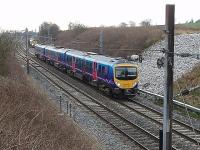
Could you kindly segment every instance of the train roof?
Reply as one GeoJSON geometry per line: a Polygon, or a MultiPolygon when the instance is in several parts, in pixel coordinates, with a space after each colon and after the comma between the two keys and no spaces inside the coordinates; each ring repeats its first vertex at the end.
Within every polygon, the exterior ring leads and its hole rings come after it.
{"type": "Polygon", "coordinates": [[[127,63],[128,61],[124,59],[120,58],[108,57],[109,56],[100,55],[96,53],[91,52],[77,51],[79,50],[67,49],[69,50],[65,53],[68,54],[81,58],[86,58],[88,60],[93,61],[95,60],[97,62],[109,65],[112,65],[120,63],[127,63]]]}
{"type": "Polygon", "coordinates": [[[61,53],[66,53],[67,50],[62,47],[58,47],[50,46],[46,46],[45,49],[56,52],[61,53]]]}
{"type": "Polygon", "coordinates": [[[47,47],[47,45],[37,44],[34,46],[37,47],[43,48],[47,47]]]}

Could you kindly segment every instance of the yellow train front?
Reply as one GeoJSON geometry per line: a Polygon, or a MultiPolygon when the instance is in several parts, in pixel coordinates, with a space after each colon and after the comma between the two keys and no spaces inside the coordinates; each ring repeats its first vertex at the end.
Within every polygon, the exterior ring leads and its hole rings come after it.
{"type": "Polygon", "coordinates": [[[114,65],[114,69],[113,73],[115,86],[113,89],[113,94],[115,95],[119,94],[126,95],[135,95],[137,91],[138,87],[139,78],[138,75],[138,69],[137,65],[136,65],[129,63],[119,63],[121,64],[116,64],[114,65]]]}

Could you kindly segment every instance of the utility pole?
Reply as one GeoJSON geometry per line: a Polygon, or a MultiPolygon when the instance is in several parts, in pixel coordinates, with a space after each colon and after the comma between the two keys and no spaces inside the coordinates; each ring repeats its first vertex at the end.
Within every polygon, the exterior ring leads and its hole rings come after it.
{"type": "Polygon", "coordinates": [[[100,32],[99,41],[99,54],[103,55],[104,51],[103,53],[103,31],[100,32]]]}
{"type": "Polygon", "coordinates": [[[50,24],[48,27],[48,44],[51,45],[51,41],[50,28],[50,24]]]}
{"type": "Polygon", "coordinates": [[[26,52],[27,66],[27,74],[29,74],[29,50],[28,39],[29,41],[28,36],[28,29],[26,27],[26,52]]]}
{"type": "Polygon", "coordinates": [[[165,52],[165,82],[164,105],[164,109],[163,128],[163,150],[172,150],[172,128],[173,102],[173,76],[174,58],[174,19],[175,9],[175,5],[166,5],[166,31],[167,37],[166,35],[167,44],[167,48],[165,52]]]}

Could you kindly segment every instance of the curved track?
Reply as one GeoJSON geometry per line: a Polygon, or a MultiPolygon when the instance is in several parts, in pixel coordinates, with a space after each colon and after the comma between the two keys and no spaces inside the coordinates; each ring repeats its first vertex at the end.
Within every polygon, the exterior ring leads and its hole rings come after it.
{"type": "MultiPolygon", "coordinates": [[[[159,143],[158,133],[153,132],[147,128],[142,127],[135,122],[129,117],[128,111],[134,112],[139,115],[145,118],[158,125],[158,127],[162,125],[162,114],[159,112],[134,100],[124,101],[116,101],[122,106],[118,107],[107,102],[100,101],[94,98],[94,96],[90,96],[89,94],[69,83],[58,75],[47,69],[37,62],[33,60],[31,62],[32,67],[39,71],[42,74],[49,80],[59,87],[65,92],[69,94],[80,103],[89,109],[93,112],[98,116],[108,123],[114,128],[125,136],[126,136],[131,140],[135,142],[140,148],[145,149],[158,149],[159,143]],[[127,113],[123,113],[125,109],[122,111],[120,107],[126,108],[127,113]],[[67,89],[71,89],[71,91],[65,90],[67,89]],[[68,88],[65,86],[69,86],[68,88]]],[[[199,135],[194,137],[194,132],[198,134],[200,133],[196,128],[194,131],[187,125],[177,120],[174,120],[173,127],[173,139],[183,141],[188,141],[193,144],[192,146],[197,149],[197,145],[199,141],[199,135]]],[[[179,146],[176,146],[176,142],[174,142],[174,146],[183,149],[179,146]]],[[[103,99],[109,99],[104,97],[106,96],[102,96],[103,99]]]]}

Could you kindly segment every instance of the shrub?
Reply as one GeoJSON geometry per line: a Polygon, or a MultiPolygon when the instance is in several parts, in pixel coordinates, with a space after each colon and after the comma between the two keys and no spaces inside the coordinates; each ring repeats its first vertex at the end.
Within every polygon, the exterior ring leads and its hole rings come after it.
{"type": "Polygon", "coordinates": [[[0,34],[0,75],[6,75],[8,72],[7,67],[8,67],[6,63],[9,57],[11,57],[11,54],[14,53],[15,53],[15,49],[20,45],[16,38],[15,34],[12,34],[7,32],[3,32],[1,33],[0,34]]]}

